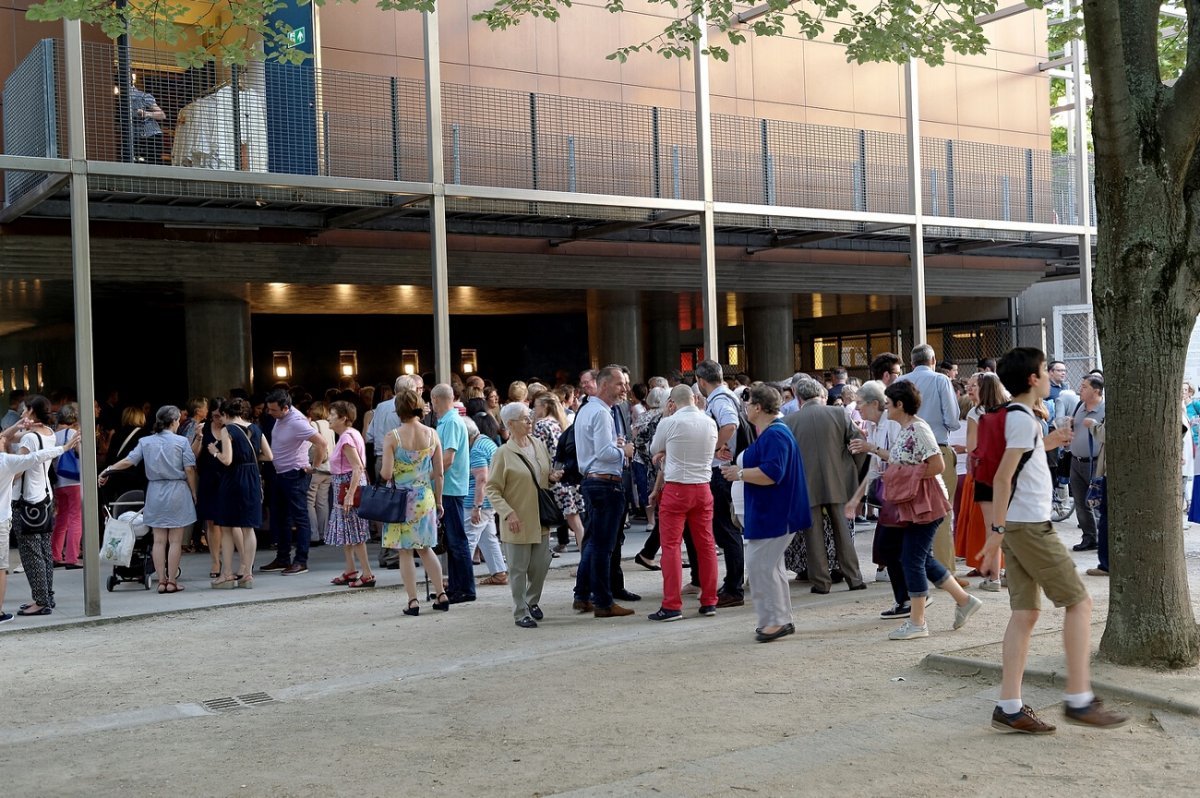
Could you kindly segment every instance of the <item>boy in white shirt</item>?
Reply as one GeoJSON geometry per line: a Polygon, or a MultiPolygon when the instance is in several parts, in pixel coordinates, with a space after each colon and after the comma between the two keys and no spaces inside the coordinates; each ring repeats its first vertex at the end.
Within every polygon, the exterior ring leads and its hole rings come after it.
{"type": "Polygon", "coordinates": [[[1067,677],[1064,712],[1067,723],[1102,728],[1117,728],[1129,721],[1126,716],[1107,710],[1091,691],[1089,667],[1092,601],[1077,573],[1074,562],[1050,523],[1052,482],[1044,450],[1069,444],[1071,435],[1070,429],[1056,430],[1043,438],[1043,426],[1033,414],[1040,411],[1050,386],[1044,353],[1034,348],[1014,348],[1000,359],[996,372],[1015,402],[1025,406],[1031,411],[1009,410],[1005,423],[1006,449],[993,481],[995,519],[981,555],[983,575],[998,579],[998,552],[1003,547],[1012,613],[1003,643],[1003,673],[1000,698],[992,716],[992,726],[1000,730],[1030,734],[1052,734],[1056,727],[1039,719],[1021,699],[1021,684],[1032,633],[1040,612],[1040,591],[1044,591],[1057,607],[1065,607],[1064,646],[1066,653],[1067,677]]]}

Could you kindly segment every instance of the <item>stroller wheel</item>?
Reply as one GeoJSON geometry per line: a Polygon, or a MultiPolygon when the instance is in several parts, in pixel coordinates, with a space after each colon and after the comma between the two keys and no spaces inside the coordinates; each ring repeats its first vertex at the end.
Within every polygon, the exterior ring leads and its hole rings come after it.
{"type": "Polygon", "coordinates": [[[151,584],[151,575],[147,573],[143,576],[142,581],[143,586],[145,590],[150,590],[151,584]]]}
{"type": "Polygon", "coordinates": [[[118,580],[116,576],[110,575],[107,580],[106,584],[108,592],[113,592],[118,580]]]}

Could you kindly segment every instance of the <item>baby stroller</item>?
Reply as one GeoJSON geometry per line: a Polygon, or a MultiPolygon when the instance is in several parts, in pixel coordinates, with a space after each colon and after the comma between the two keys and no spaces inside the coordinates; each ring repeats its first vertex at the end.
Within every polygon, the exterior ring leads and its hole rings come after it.
{"type": "MultiPolygon", "coordinates": [[[[112,592],[117,585],[123,583],[141,583],[145,591],[150,589],[151,577],[154,570],[152,560],[152,536],[148,527],[134,527],[135,531],[142,528],[144,533],[136,537],[129,566],[114,566],[112,575],[107,578],[107,591],[112,592]]],[[[124,514],[138,514],[144,508],[145,496],[143,491],[126,491],[107,507],[107,512],[110,518],[119,518],[124,514]]]]}

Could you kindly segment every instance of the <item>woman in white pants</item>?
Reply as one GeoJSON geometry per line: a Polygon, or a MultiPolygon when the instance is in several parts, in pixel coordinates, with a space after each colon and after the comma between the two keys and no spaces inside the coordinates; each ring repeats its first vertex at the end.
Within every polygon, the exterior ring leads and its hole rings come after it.
{"type": "Polygon", "coordinates": [[[745,482],[744,536],[747,544],[746,566],[759,625],[755,632],[757,642],[769,642],[793,633],[790,590],[783,556],[795,534],[808,528],[812,522],[804,473],[798,446],[792,433],[779,417],[781,397],[777,389],[761,383],[749,389],[747,417],[759,432],[756,441],[744,451],[740,465],[722,466],[722,472],[727,480],[745,482]]]}
{"type": "Polygon", "coordinates": [[[490,464],[497,448],[496,444],[487,436],[481,435],[478,425],[468,416],[464,419],[468,433],[470,460],[470,475],[467,495],[464,501],[465,525],[468,547],[472,555],[478,545],[489,569],[489,575],[479,580],[479,585],[508,585],[507,566],[497,534],[494,509],[485,494],[485,487],[488,480],[490,464]]]}

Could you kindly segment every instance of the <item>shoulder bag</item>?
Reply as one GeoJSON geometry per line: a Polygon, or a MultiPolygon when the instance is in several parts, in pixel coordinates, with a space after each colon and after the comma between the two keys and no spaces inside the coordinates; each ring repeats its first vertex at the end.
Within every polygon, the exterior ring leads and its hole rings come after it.
{"type": "MultiPolygon", "coordinates": [[[[22,498],[15,503],[14,510],[21,527],[22,534],[46,534],[51,533],[52,519],[53,496],[50,487],[49,462],[41,466],[46,479],[46,495],[39,501],[30,501],[23,498],[24,487],[22,487],[22,498]]],[[[42,450],[44,446],[40,435],[35,433],[38,443],[38,449],[42,450]]]]}
{"type": "Polygon", "coordinates": [[[552,491],[541,487],[537,478],[536,473],[527,458],[518,451],[518,455],[529,471],[535,488],[537,492],[540,525],[544,527],[555,527],[565,523],[565,518],[552,491]]]}
{"type": "Polygon", "coordinates": [[[385,523],[402,523],[408,521],[408,507],[411,488],[385,485],[370,485],[360,488],[359,495],[358,516],[363,519],[385,523]]]}

